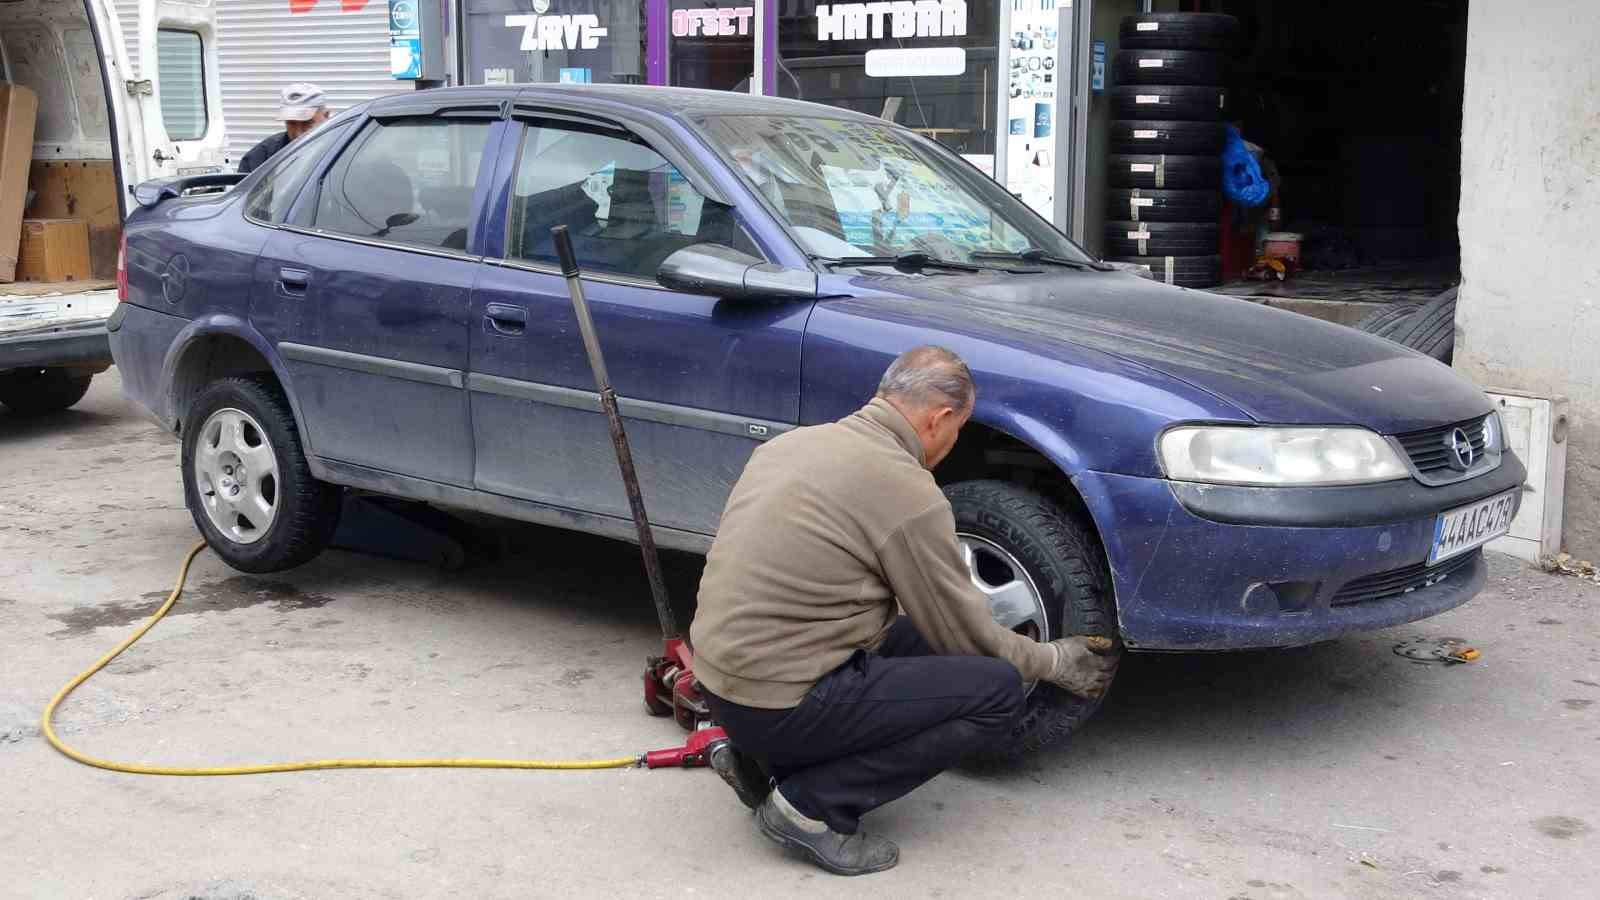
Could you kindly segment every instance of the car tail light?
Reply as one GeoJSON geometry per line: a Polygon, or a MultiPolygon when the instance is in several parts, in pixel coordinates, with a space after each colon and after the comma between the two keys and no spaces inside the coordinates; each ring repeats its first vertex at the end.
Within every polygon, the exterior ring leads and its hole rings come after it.
{"type": "Polygon", "coordinates": [[[128,274],[126,256],[126,233],[120,237],[116,271],[117,298],[120,303],[128,300],[128,274]]]}

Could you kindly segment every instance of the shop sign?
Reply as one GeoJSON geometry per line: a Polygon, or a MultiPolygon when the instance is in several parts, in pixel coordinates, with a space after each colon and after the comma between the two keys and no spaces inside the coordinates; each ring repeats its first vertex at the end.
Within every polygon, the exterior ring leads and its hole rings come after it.
{"type": "Polygon", "coordinates": [[[816,7],[818,41],[880,39],[886,37],[900,38],[966,36],[967,32],[967,5],[965,0],[893,0],[889,2],[822,4],[816,7]]]}
{"type": "Polygon", "coordinates": [[[754,8],[742,7],[684,10],[674,10],[671,17],[672,33],[675,37],[749,35],[754,8]]]}
{"type": "Polygon", "coordinates": [[[597,49],[601,39],[608,34],[608,29],[600,26],[598,16],[591,14],[561,15],[538,15],[512,14],[505,17],[506,28],[523,28],[520,50],[529,52],[551,50],[597,49]]]}

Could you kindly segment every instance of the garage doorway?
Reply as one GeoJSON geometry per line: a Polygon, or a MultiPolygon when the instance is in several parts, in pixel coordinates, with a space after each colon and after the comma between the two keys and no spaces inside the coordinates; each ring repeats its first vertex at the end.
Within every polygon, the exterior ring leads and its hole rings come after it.
{"type": "Polygon", "coordinates": [[[1259,145],[1278,172],[1280,221],[1267,223],[1264,214],[1243,217],[1223,239],[1226,294],[1362,302],[1421,302],[1460,282],[1457,218],[1460,195],[1460,154],[1468,0],[1200,0],[1183,4],[1187,11],[1222,12],[1241,20],[1241,39],[1231,76],[1228,117],[1250,142],[1259,145]],[[1301,270],[1283,282],[1244,280],[1241,272],[1255,262],[1256,238],[1261,231],[1301,234],[1301,270]]]}

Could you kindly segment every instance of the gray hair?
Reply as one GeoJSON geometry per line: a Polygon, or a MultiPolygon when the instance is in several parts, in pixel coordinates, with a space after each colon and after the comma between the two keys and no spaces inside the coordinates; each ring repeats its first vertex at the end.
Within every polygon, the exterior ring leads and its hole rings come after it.
{"type": "Polygon", "coordinates": [[[890,365],[881,379],[877,394],[881,398],[901,401],[918,408],[948,406],[958,410],[968,410],[974,401],[976,392],[970,369],[955,352],[937,346],[923,345],[904,352],[890,365]]]}

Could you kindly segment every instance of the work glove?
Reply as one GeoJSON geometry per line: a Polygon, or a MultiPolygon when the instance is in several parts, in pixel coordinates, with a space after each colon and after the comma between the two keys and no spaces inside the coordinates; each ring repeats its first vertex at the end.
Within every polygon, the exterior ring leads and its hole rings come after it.
{"type": "Polygon", "coordinates": [[[1097,698],[1103,695],[1111,682],[1115,669],[1116,644],[1113,639],[1099,636],[1074,635],[1049,642],[1056,656],[1054,669],[1046,681],[1071,693],[1088,698],[1097,698]]]}

